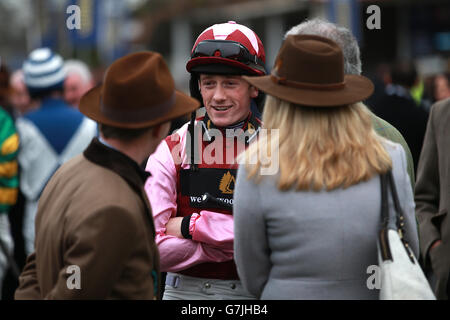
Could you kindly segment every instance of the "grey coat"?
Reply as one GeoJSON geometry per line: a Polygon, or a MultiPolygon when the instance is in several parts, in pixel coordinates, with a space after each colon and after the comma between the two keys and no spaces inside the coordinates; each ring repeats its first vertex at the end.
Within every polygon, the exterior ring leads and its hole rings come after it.
{"type": "Polygon", "coordinates": [[[449,299],[448,292],[450,286],[449,282],[450,268],[450,221],[448,214],[450,206],[450,99],[446,99],[432,106],[418,168],[417,182],[415,189],[415,200],[417,204],[416,212],[419,222],[419,228],[421,240],[421,252],[426,269],[431,269],[436,279],[435,292],[438,299],[449,299]],[[435,240],[442,240],[441,244],[431,250],[429,249],[435,240]]]}
{"type": "MultiPolygon", "coordinates": [[[[327,192],[298,192],[294,191],[280,192],[276,185],[277,176],[265,176],[259,185],[246,178],[247,172],[242,165],[238,171],[234,203],[235,239],[235,259],[241,281],[250,293],[261,299],[377,299],[379,294],[377,289],[369,290],[367,286],[368,279],[374,271],[368,272],[368,266],[377,265],[377,233],[380,221],[380,181],[379,176],[345,189],[337,189],[327,192]]],[[[401,145],[386,141],[385,145],[393,161],[393,172],[401,205],[405,212],[406,227],[406,237],[417,257],[419,251],[417,229],[415,223],[413,194],[406,167],[405,153],[401,145]]],[[[389,211],[394,214],[392,202],[389,211]]]]}

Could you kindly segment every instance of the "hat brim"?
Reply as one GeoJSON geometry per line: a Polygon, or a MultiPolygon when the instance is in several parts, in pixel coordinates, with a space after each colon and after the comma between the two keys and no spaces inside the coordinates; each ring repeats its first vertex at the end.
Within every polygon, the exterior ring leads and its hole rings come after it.
{"type": "Polygon", "coordinates": [[[373,83],[366,77],[358,75],[345,75],[344,79],[345,83],[344,88],[330,90],[292,87],[285,85],[278,84],[272,80],[270,75],[257,77],[243,76],[246,81],[260,90],[266,93],[286,101],[293,103],[307,106],[324,107],[331,107],[351,104],[362,101],[369,97],[373,93],[374,89],[373,83]]]}
{"type": "Polygon", "coordinates": [[[197,57],[192,59],[187,62],[186,68],[188,72],[196,72],[196,67],[205,65],[220,64],[224,64],[233,67],[238,68],[244,71],[243,74],[248,73],[258,75],[264,75],[266,72],[257,69],[245,64],[235,60],[221,57],[197,57]]]}
{"type": "Polygon", "coordinates": [[[80,112],[95,121],[102,124],[113,126],[113,127],[135,129],[149,127],[168,122],[177,118],[195,111],[200,105],[199,101],[177,90],[175,93],[175,100],[174,105],[170,108],[168,112],[164,113],[157,117],[139,122],[121,122],[112,120],[105,116],[101,110],[101,95],[102,85],[95,87],[86,93],[81,99],[79,107],[80,112]]]}

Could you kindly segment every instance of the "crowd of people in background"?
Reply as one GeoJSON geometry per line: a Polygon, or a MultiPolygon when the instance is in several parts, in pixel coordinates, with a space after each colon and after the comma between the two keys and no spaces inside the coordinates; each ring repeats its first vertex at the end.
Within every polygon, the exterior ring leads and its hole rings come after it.
{"type": "MultiPolygon", "coordinates": [[[[342,56],[343,79],[361,77],[362,70],[358,43],[347,29],[319,19],[314,19],[295,26],[285,34],[282,49],[286,56],[278,59],[274,67],[265,65],[264,47],[256,33],[244,26],[231,22],[210,27],[198,36],[186,68],[191,75],[190,86],[191,96],[199,101],[202,111],[193,114],[190,122],[186,112],[170,118],[172,125],[150,158],[140,159],[138,164],[152,174],[144,188],[152,207],[156,244],[159,248],[161,270],[167,277],[148,286],[164,292],[164,299],[251,298],[283,299],[374,298],[374,294],[361,287],[365,273],[356,274],[355,263],[376,264],[375,246],[367,240],[372,233],[375,238],[377,222],[375,176],[392,169],[401,191],[401,201],[407,212],[408,235],[414,251],[431,280],[438,298],[448,300],[449,288],[448,216],[450,176],[449,138],[450,108],[450,74],[448,70],[431,76],[421,77],[412,61],[394,62],[384,68],[378,79],[373,79],[376,93],[356,95],[341,101],[334,95],[308,98],[309,91],[297,87],[288,92],[282,87],[290,81],[303,83],[316,82],[322,62],[301,67],[299,47],[311,50],[334,50],[342,56]],[[257,184],[258,170],[248,166],[237,173],[238,165],[234,162],[227,166],[193,165],[188,158],[180,164],[174,163],[173,150],[179,148],[180,155],[192,150],[188,136],[199,130],[242,127],[245,132],[258,132],[260,127],[275,128],[282,125],[284,130],[305,127],[309,118],[309,135],[286,132],[286,149],[281,154],[281,179],[257,184]],[[356,167],[342,172],[338,161],[328,163],[337,173],[326,180],[320,172],[325,168],[313,167],[308,174],[291,168],[309,168],[310,163],[301,163],[293,149],[302,147],[305,153],[320,148],[320,141],[308,147],[314,137],[323,137],[322,143],[333,143],[333,138],[320,131],[320,122],[327,118],[336,123],[334,131],[364,143],[358,150],[374,155],[376,164],[351,152],[362,168],[371,163],[364,175],[347,182],[346,177],[358,176],[356,167]],[[208,179],[220,180],[228,171],[238,182],[235,195],[235,207],[208,204],[198,205],[188,201],[190,196],[200,196],[208,191],[208,179]],[[345,221],[353,221],[345,232],[350,238],[352,233],[362,242],[355,244],[333,241],[344,230],[336,216],[345,214],[345,221]],[[251,52],[252,64],[219,55],[237,48],[251,52]],[[244,105],[242,113],[230,118],[223,117],[227,101],[244,105]],[[319,105],[344,106],[334,114],[323,112],[319,105]],[[344,295],[334,279],[349,277],[344,295]],[[365,132],[354,132],[344,123],[360,126],[363,120],[365,132]],[[340,266],[331,261],[334,252],[345,252],[348,244],[350,254],[334,258],[340,266]],[[303,207],[309,215],[282,216],[303,207]],[[326,191],[315,192],[310,187],[324,181],[326,191]],[[342,201],[353,204],[351,208],[333,211],[342,201]],[[341,189],[334,179],[348,183],[348,188],[341,189]],[[314,283],[311,279],[324,277],[328,282],[314,283]],[[217,29],[231,37],[215,37],[217,29]],[[236,48],[225,47],[227,40],[237,44],[236,48]],[[220,93],[213,93],[214,86],[226,88],[220,93]],[[373,207],[360,216],[369,202],[373,207]],[[189,195],[187,186],[196,190],[189,195]],[[245,96],[232,93],[246,91],[245,96]]],[[[82,61],[64,58],[50,48],[39,48],[30,52],[21,69],[10,72],[6,61],[0,60],[0,290],[3,299],[12,299],[19,284],[17,272],[23,269],[27,256],[35,254],[35,222],[38,203],[47,184],[62,165],[88,148],[93,139],[109,131],[98,124],[110,124],[79,110],[82,98],[97,85],[88,65],[82,61]]],[[[134,56],[136,66],[149,67],[134,56]]],[[[319,150],[314,160],[319,166],[322,154],[319,150]]],[[[335,157],[353,161],[336,151],[335,157]]],[[[350,140],[342,148],[351,148],[355,143],[350,140]]],[[[133,121],[115,123],[120,127],[133,121]]],[[[329,70],[322,70],[323,79],[329,70]]],[[[246,149],[250,141],[243,141],[246,149]]],[[[130,297],[148,297],[144,294],[130,297]]]]}
{"type": "MultiPolygon", "coordinates": [[[[20,178],[15,193],[15,201],[9,200],[9,214],[4,216],[9,218],[11,240],[7,243],[14,243],[14,255],[16,263],[22,268],[26,257],[34,250],[34,223],[38,200],[43,189],[50,178],[60,165],[84,150],[91,140],[97,133],[97,127],[95,122],[83,116],[77,109],[81,98],[93,85],[92,75],[86,64],[81,61],[73,60],[63,61],[61,56],[47,48],[39,48],[30,53],[22,68],[10,74],[6,65],[2,65],[1,74],[2,80],[2,93],[0,105],[9,115],[14,122],[14,131],[19,136],[20,146],[16,156],[17,166],[14,170],[20,178]]],[[[5,297],[11,297],[12,291],[17,284],[12,275],[6,278],[5,297]]],[[[8,233],[6,227],[2,233],[5,238],[8,233]]],[[[12,186],[6,184],[1,184],[3,188],[12,186]]],[[[4,174],[9,174],[0,170],[4,174]]]]}

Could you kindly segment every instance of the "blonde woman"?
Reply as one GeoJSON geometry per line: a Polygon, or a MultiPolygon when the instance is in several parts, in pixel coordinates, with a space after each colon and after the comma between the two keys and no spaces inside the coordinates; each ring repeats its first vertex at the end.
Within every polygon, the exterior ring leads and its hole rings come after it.
{"type": "Polygon", "coordinates": [[[273,75],[261,77],[244,77],[249,83],[268,94],[263,116],[264,127],[268,130],[267,137],[250,146],[245,155],[246,163],[239,168],[234,200],[235,258],[240,278],[245,288],[259,299],[377,299],[379,292],[374,287],[373,266],[377,264],[377,234],[381,220],[380,174],[392,170],[405,218],[406,237],[417,257],[418,251],[418,237],[415,224],[413,195],[407,174],[405,152],[401,146],[378,136],[373,129],[369,112],[361,102],[373,93],[373,85],[367,78],[357,75],[344,75],[342,52],[336,43],[323,37],[308,35],[288,36],[278,54],[273,75]],[[270,161],[280,161],[277,175],[267,176],[261,174],[263,168],[271,164],[260,159],[253,165],[263,149],[274,144],[278,146],[278,160],[273,152],[270,161]]]}

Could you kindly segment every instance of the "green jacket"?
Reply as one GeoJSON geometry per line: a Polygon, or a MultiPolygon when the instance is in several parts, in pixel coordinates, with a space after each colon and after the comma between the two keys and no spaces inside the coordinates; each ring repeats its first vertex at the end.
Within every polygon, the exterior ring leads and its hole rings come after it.
{"type": "Polygon", "coordinates": [[[19,138],[15,128],[13,118],[0,106],[0,214],[6,214],[12,206],[16,203],[18,191],[18,170],[17,155],[19,144],[19,138]]]}
{"type": "Polygon", "coordinates": [[[414,190],[415,180],[414,167],[412,155],[407,143],[404,138],[398,130],[386,121],[380,118],[373,113],[371,113],[372,117],[372,123],[375,130],[379,135],[391,141],[398,143],[403,147],[406,154],[407,165],[407,169],[410,179],[413,192],[414,190]]]}

